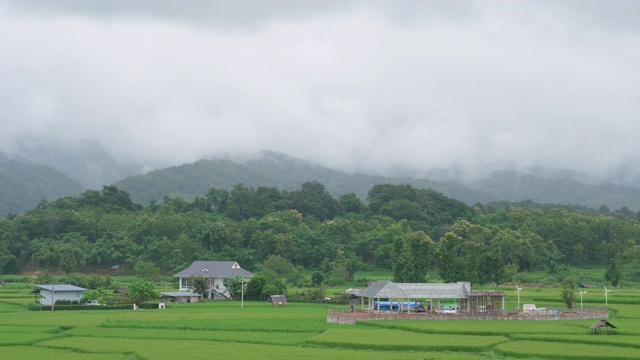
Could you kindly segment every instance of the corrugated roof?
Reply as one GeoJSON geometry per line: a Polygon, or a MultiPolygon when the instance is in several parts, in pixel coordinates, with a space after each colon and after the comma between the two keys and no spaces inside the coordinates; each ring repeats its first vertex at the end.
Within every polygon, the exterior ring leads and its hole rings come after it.
{"type": "Polygon", "coordinates": [[[202,295],[197,293],[189,292],[162,292],[160,295],[160,297],[177,297],[194,296],[201,297],[202,295]]]}
{"type": "Polygon", "coordinates": [[[370,298],[462,298],[468,298],[470,291],[470,283],[466,282],[450,283],[396,283],[386,280],[381,280],[373,283],[368,288],[363,290],[360,296],[370,298]]]}
{"type": "Polygon", "coordinates": [[[590,327],[590,329],[594,330],[599,328],[602,326],[608,326],[608,327],[617,329],[617,327],[610,323],[606,320],[600,320],[595,324],[590,327]]]}
{"type": "Polygon", "coordinates": [[[407,293],[408,297],[415,298],[468,298],[470,290],[470,283],[466,282],[460,282],[456,283],[397,283],[398,287],[407,293]]]}
{"type": "Polygon", "coordinates": [[[225,278],[238,276],[247,277],[253,277],[254,275],[250,272],[240,267],[237,262],[233,261],[194,261],[188,268],[173,275],[175,277],[190,277],[195,276],[210,277],[225,278]]]}
{"type": "Polygon", "coordinates": [[[357,296],[362,296],[362,291],[364,290],[360,289],[351,288],[346,290],[345,289],[345,294],[347,294],[357,296]]]}
{"type": "Polygon", "coordinates": [[[404,291],[398,287],[398,285],[387,280],[379,280],[370,285],[368,288],[362,291],[362,296],[369,298],[397,298],[408,297],[404,291]]]}
{"type": "MultiPolygon", "coordinates": [[[[83,288],[72,285],[64,284],[55,284],[54,286],[53,284],[53,288],[56,292],[73,291],[88,291],[88,289],[83,288]]],[[[52,285],[35,285],[36,287],[37,288],[50,291],[52,290],[52,285]]]]}

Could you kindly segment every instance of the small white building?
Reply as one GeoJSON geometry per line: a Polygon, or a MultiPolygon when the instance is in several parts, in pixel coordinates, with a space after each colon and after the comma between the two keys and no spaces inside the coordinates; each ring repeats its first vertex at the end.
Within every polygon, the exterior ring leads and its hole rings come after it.
{"type": "Polygon", "coordinates": [[[211,298],[214,292],[227,297],[229,294],[223,282],[226,278],[241,277],[244,282],[248,282],[254,275],[250,272],[240,267],[238,263],[234,261],[194,261],[188,268],[175,274],[174,277],[179,277],[179,291],[184,292],[193,290],[192,283],[194,277],[202,277],[206,280],[209,291],[209,297],[211,298]]]}
{"type": "Polygon", "coordinates": [[[54,300],[56,302],[61,300],[76,301],[80,303],[84,291],[88,291],[88,289],[83,288],[72,285],[64,284],[58,285],[36,285],[36,291],[39,291],[40,295],[40,305],[52,305],[54,300]]]}

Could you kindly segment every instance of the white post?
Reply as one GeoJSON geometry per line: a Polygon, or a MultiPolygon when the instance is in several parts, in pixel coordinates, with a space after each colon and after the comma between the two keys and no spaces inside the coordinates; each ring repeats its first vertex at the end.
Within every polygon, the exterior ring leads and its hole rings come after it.
{"type": "Polygon", "coordinates": [[[243,308],[243,304],[244,290],[244,277],[242,277],[241,280],[241,308],[243,308]]]}
{"type": "Polygon", "coordinates": [[[604,285],[603,287],[605,291],[605,305],[607,308],[608,311],[608,292],[612,291],[610,290],[608,290],[604,285]]]}

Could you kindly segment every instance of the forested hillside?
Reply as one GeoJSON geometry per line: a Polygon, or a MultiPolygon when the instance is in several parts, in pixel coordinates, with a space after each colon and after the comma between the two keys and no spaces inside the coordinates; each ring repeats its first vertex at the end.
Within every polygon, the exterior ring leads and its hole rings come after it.
{"type": "Polygon", "coordinates": [[[577,205],[597,209],[603,204],[612,209],[630,208],[637,212],[640,208],[640,192],[638,188],[618,186],[603,184],[598,185],[581,183],[575,180],[564,178],[543,178],[530,174],[519,173],[514,171],[501,171],[492,173],[490,177],[472,182],[468,186],[484,193],[494,201],[519,201],[530,199],[539,203],[550,203],[570,205],[577,205]]]}
{"type": "Polygon", "coordinates": [[[353,193],[334,198],[320,182],[307,182],[294,191],[281,191],[274,187],[252,187],[236,184],[231,191],[212,188],[203,196],[190,201],[177,197],[164,197],[162,201],[144,206],[133,203],[127,193],[113,186],[104,187],[101,191],[90,190],[77,197],[65,197],[50,203],[43,203],[25,214],[0,220],[0,273],[12,273],[22,270],[58,269],[68,273],[105,270],[116,264],[136,273],[157,271],[171,273],[195,260],[236,260],[250,270],[266,267],[284,269],[283,275],[302,267],[316,271],[314,281],[332,284],[351,283],[356,269],[393,269],[396,281],[423,281],[429,270],[435,271],[443,281],[470,281],[477,284],[510,282],[525,271],[544,270],[561,280],[565,265],[584,266],[609,266],[608,281],[637,282],[640,278],[640,227],[638,221],[618,216],[579,213],[557,208],[539,209],[508,208],[496,211],[486,209],[480,204],[470,207],[430,189],[418,189],[408,185],[380,184],[369,189],[366,203],[353,193]]]}
{"type": "Polygon", "coordinates": [[[437,177],[440,181],[418,178],[387,177],[362,174],[353,174],[329,168],[280,153],[265,151],[258,157],[243,161],[221,160],[201,160],[193,163],[156,170],[140,175],[130,176],[114,183],[114,177],[120,174],[136,172],[136,165],[128,164],[120,165],[92,144],[79,144],[84,155],[74,154],[71,148],[48,152],[49,147],[38,148],[34,144],[19,161],[15,159],[1,168],[0,214],[21,213],[30,209],[42,199],[52,200],[82,191],[77,182],[46,166],[27,165],[25,156],[30,156],[64,171],[73,178],[82,179],[81,183],[91,184],[88,188],[98,188],[111,183],[130,194],[132,201],[147,205],[151,200],[161,201],[164,196],[181,197],[189,201],[205,195],[211,187],[230,191],[237,182],[253,187],[265,186],[274,187],[281,191],[295,191],[305,182],[317,181],[323,184],[328,192],[336,198],[343,194],[354,193],[365,202],[369,190],[376,184],[409,184],[417,188],[431,188],[447,196],[464,202],[468,205],[501,201],[518,202],[528,200],[535,202],[598,209],[603,205],[608,209],[634,213],[640,211],[640,189],[602,184],[598,185],[582,183],[576,180],[579,176],[556,171],[551,173],[537,171],[535,175],[510,171],[492,172],[485,178],[467,182],[446,175],[437,177]],[[40,168],[37,175],[33,174],[34,168],[40,168]],[[47,157],[37,155],[47,153],[47,157]]]}
{"type": "Polygon", "coordinates": [[[10,160],[2,160],[0,157],[0,215],[5,216],[9,213],[25,212],[33,208],[43,199],[52,200],[62,197],[72,195],[79,195],[84,189],[79,183],[62,173],[51,168],[44,166],[31,165],[10,160]]]}
{"type": "Polygon", "coordinates": [[[282,154],[265,151],[261,157],[241,163],[228,160],[201,160],[194,163],[152,171],[143,175],[132,176],[114,184],[119,188],[130,193],[134,201],[147,204],[152,199],[160,200],[165,196],[180,196],[190,200],[203,195],[212,187],[231,190],[235,184],[240,183],[254,187],[262,186],[277,187],[280,191],[298,189],[304,182],[317,181],[325,185],[327,191],[335,197],[349,193],[355,193],[361,200],[366,200],[368,191],[376,184],[409,184],[417,188],[431,188],[447,196],[464,202],[469,205],[488,202],[532,200],[537,203],[550,203],[562,205],[574,205],[597,209],[603,204],[614,211],[625,207],[634,211],[640,210],[640,189],[608,185],[583,184],[572,179],[543,177],[509,171],[493,172],[487,178],[465,183],[461,181],[438,181],[416,178],[393,178],[360,174],[352,174],[328,168],[282,154]]]}
{"type": "Polygon", "coordinates": [[[456,193],[474,201],[489,200],[489,196],[484,198],[480,192],[454,184],[443,184],[429,180],[399,179],[360,174],[351,174],[322,166],[278,153],[263,151],[261,157],[240,163],[228,160],[201,160],[193,163],[152,171],[142,175],[132,176],[113,184],[119,188],[128,192],[135,202],[146,203],[153,199],[160,200],[165,196],[180,196],[190,200],[203,195],[212,187],[229,190],[239,182],[251,187],[266,186],[291,191],[299,188],[304,182],[317,181],[323,184],[329,193],[335,197],[352,192],[364,200],[373,185],[388,183],[400,184],[417,182],[419,188],[433,188],[444,193],[456,193]]]}

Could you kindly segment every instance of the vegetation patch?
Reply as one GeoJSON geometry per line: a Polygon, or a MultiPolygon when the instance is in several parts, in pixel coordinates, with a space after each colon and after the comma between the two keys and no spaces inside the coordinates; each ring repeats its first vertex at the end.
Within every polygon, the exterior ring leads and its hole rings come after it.
{"type": "Polygon", "coordinates": [[[281,312],[277,314],[269,313],[248,313],[240,314],[236,312],[229,314],[208,314],[200,312],[196,314],[172,313],[163,312],[163,320],[157,320],[155,316],[151,318],[144,314],[144,318],[129,314],[133,319],[122,320],[116,319],[105,322],[102,326],[115,328],[162,329],[187,330],[215,330],[273,332],[303,332],[318,333],[328,328],[326,321],[326,314],[310,317],[301,314],[281,312]]]}
{"type": "MultiPolygon", "coordinates": [[[[35,359],[58,360],[86,360],[88,354],[69,350],[32,346],[3,346],[0,350],[6,356],[10,356],[11,359],[16,360],[30,360],[35,359]]],[[[93,353],[90,358],[93,360],[131,360],[131,358],[128,354],[116,353],[101,354],[97,353],[93,353]]]]}
{"type": "MultiPolygon", "coordinates": [[[[209,341],[181,341],[173,342],[164,340],[142,339],[104,339],[97,341],[87,337],[69,337],[45,342],[40,345],[54,348],[81,351],[89,353],[106,353],[114,349],[146,359],[173,359],[184,358],[186,354],[210,354],[214,348],[216,357],[242,359],[249,359],[254,358],[292,360],[296,359],[315,360],[337,359],[360,360],[370,360],[380,357],[380,352],[365,350],[356,351],[345,349],[333,349],[310,347],[246,344],[229,343],[209,341]]],[[[391,351],[384,354],[384,358],[391,360],[446,359],[459,359],[470,358],[458,354],[434,352],[415,352],[411,351],[395,352],[391,351]]]]}
{"type": "Polygon", "coordinates": [[[499,336],[465,336],[463,341],[457,335],[427,334],[417,334],[409,332],[396,330],[352,329],[331,329],[309,339],[308,343],[317,345],[361,349],[369,349],[395,351],[453,351],[480,352],[487,348],[491,348],[500,343],[508,341],[507,337],[499,336]]]}
{"type": "Polygon", "coordinates": [[[492,321],[470,320],[434,321],[401,321],[394,320],[390,321],[362,321],[357,324],[376,328],[391,329],[423,334],[443,334],[473,336],[509,336],[514,333],[527,334],[584,334],[586,329],[593,324],[593,320],[548,321],[530,321],[526,320],[516,321],[504,321],[500,320],[492,321]]]}
{"type": "Polygon", "coordinates": [[[313,334],[308,332],[263,332],[259,333],[247,331],[236,331],[224,330],[206,331],[200,330],[150,329],[148,328],[143,330],[130,328],[106,328],[84,327],[78,327],[66,332],[67,335],[100,338],[154,339],[185,340],[199,340],[223,342],[231,342],[265,344],[294,345],[301,344],[313,334]]]}
{"type": "Polygon", "coordinates": [[[44,340],[52,339],[64,336],[62,333],[54,334],[50,332],[46,332],[36,329],[21,329],[21,331],[0,330],[0,346],[17,345],[32,345],[44,340]]]}
{"type": "Polygon", "coordinates": [[[586,335],[560,335],[556,334],[552,335],[534,334],[514,334],[508,338],[515,340],[542,341],[555,342],[593,344],[601,345],[624,346],[640,348],[640,343],[637,336],[615,335],[617,336],[605,336],[597,335],[593,333],[590,333],[586,335]]]}
{"type": "Polygon", "coordinates": [[[621,359],[640,359],[640,353],[636,348],[627,347],[600,345],[592,345],[579,343],[577,344],[566,342],[529,341],[513,341],[497,345],[494,352],[501,355],[523,358],[539,357],[541,358],[564,359],[621,359]]]}

